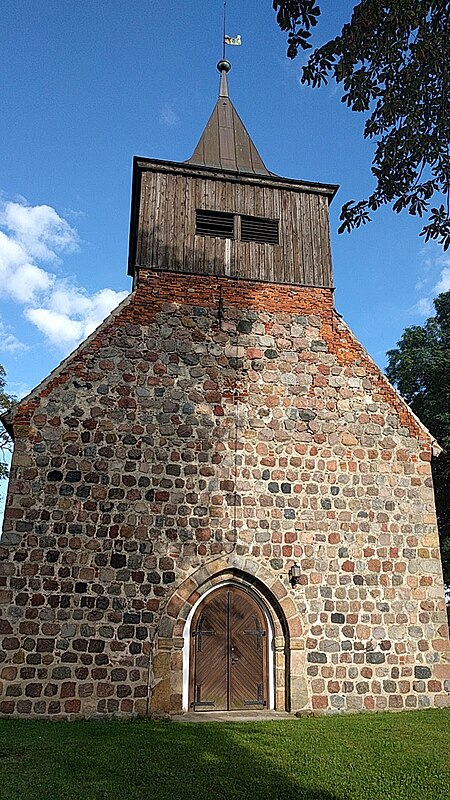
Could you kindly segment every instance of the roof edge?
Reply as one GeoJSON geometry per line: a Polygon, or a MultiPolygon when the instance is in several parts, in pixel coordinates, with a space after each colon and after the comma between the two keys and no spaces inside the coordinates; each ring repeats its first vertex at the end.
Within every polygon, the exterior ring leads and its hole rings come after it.
{"type": "Polygon", "coordinates": [[[362,350],[365,356],[377,371],[381,379],[387,386],[390,390],[394,392],[397,398],[417,425],[430,441],[433,456],[438,457],[444,450],[437,440],[412,409],[393,384],[389,380],[379,365],[375,361],[366,349],[361,343],[341,315],[335,308],[335,312],[339,319],[339,321],[346,329],[352,338],[359,346],[362,350]]]}
{"type": "Polygon", "coordinates": [[[86,339],[85,339],[67,356],[35,387],[26,395],[16,403],[4,414],[0,416],[0,420],[11,437],[14,442],[14,432],[13,428],[15,416],[19,412],[22,405],[36,400],[49,385],[54,380],[64,373],[74,358],[81,355],[84,350],[94,341],[96,337],[129,303],[133,294],[131,292],[108,315],[86,339]]]}
{"type": "Polygon", "coordinates": [[[241,180],[247,182],[264,184],[268,182],[272,184],[277,183],[287,187],[297,188],[304,191],[310,191],[327,195],[332,200],[339,188],[339,184],[328,184],[283,177],[271,172],[267,174],[257,174],[204,166],[190,163],[186,161],[182,162],[148,158],[134,155],[133,162],[133,169],[137,167],[142,170],[154,168],[155,172],[158,168],[164,171],[173,171],[178,173],[193,174],[198,173],[207,174],[216,179],[223,179],[235,182],[241,180]]]}

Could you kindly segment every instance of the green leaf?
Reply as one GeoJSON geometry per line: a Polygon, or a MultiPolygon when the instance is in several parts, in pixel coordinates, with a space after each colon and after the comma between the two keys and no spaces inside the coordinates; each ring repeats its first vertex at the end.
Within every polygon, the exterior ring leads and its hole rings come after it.
{"type": "MultiPolygon", "coordinates": [[[[352,16],[338,35],[314,49],[309,41],[321,10],[314,0],[276,0],[273,4],[280,28],[288,33],[288,56],[294,59],[300,49],[312,51],[302,69],[301,82],[315,88],[322,87],[331,77],[342,89],[342,101],[352,110],[367,115],[363,136],[376,140],[372,171],[377,183],[370,197],[361,201],[362,208],[374,210],[387,203],[393,203],[394,210],[422,216],[429,212],[429,218],[421,233],[427,241],[434,238],[446,251],[450,245],[449,209],[450,205],[450,167],[448,110],[450,106],[450,38],[448,34],[448,3],[444,0],[362,0],[354,6],[352,16]],[[445,197],[446,212],[429,211],[428,201],[438,197],[437,207],[445,197]]],[[[351,215],[347,210],[339,230],[350,230],[368,221],[368,216],[354,210],[351,215]]]]}

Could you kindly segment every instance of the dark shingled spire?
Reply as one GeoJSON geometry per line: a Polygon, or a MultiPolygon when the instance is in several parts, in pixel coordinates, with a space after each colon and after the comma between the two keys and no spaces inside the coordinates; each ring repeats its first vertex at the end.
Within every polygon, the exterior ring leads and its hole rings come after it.
{"type": "Polygon", "coordinates": [[[248,133],[228,96],[227,73],[231,67],[229,61],[223,60],[218,63],[217,67],[221,74],[219,94],[218,100],[192,156],[186,163],[207,167],[259,175],[270,175],[248,133]]]}

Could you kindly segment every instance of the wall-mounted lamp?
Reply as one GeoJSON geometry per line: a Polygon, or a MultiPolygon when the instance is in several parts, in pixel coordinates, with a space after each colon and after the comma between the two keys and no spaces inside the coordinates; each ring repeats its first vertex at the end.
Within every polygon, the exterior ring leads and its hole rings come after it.
{"type": "Polygon", "coordinates": [[[295,565],[291,566],[288,573],[289,577],[289,582],[290,582],[292,586],[295,586],[299,583],[301,574],[301,567],[297,564],[293,564],[295,565]]]}

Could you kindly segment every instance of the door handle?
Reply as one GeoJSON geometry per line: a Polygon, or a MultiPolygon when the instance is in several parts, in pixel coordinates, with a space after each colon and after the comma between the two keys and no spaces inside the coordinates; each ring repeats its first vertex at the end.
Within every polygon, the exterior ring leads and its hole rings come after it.
{"type": "Polygon", "coordinates": [[[239,659],[238,656],[235,655],[235,649],[232,645],[230,649],[231,655],[231,661],[232,663],[236,663],[239,659]]]}

